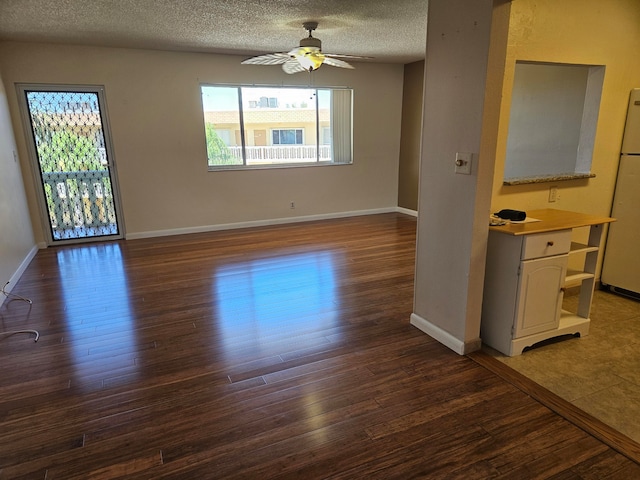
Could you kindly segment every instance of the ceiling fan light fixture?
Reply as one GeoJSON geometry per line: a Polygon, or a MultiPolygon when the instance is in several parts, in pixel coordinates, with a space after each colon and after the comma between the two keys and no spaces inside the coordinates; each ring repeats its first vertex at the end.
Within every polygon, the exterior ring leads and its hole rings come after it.
{"type": "Polygon", "coordinates": [[[322,44],[321,40],[312,36],[312,32],[317,28],[318,22],[304,22],[303,27],[309,32],[309,36],[300,40],[299,46],[288,52],[277,52],[260,55],[243,60],[241,63],[245,64],[264,65],[282,65],[282,69],[288,74],[292,74],[305,71],[310,72],[316,70],[324,63],[330,66],[349,69],[355,68],[345,61],[335,57],[350,58],[370,58],[368,57],[361,57],[323,53],[321,49],[322,44]]]}
{"type": "Polygon", "coordinates": [[[319,48],[313,47],[304,47],[302,46],[289,52],[289,55],[295,58],[304,69],[309,72],[316,70],[321,66],[325,59],[319,48]]]}

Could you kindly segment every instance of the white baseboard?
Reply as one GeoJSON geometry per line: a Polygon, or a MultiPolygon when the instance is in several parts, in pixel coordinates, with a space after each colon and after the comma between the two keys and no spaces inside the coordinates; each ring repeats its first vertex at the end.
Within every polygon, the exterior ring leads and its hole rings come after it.
{"type": "Polygon", "coordinates": [[[126,238],[130,240],[135,239],[187,234],[226,230],[243,228],[267,226],[330,219],[367,215],[397,212],[411,215],[412,210],[402,209],[399,207],[384,208],[334,213],[272,219],[202,226],[141,232],[131,233],[126,234],[126,238]]]}
{"type": "MultiPolygon", "coordinates": [[[[17,269],[10,278],[5,290],[8,293],[10,293],[15,285],[19,280],[26,269],[35,256],[39,249],[39,245],[34,245],[20,264],[17,269]]],[[[0,295],[0,305],[3,304],[7,297],[1,294],[0,295]]]]}
{"type": "Polygon", "coordinates": [[[416,314],[412,312],[410,319],[410,323],[422,331],[441,343],[460,355],[465,355],[481,348],[481,339],[479,338],[469,342],[464,342],[451,334],[416,314]]]}
{"type": "Polygon", "coordinates": [[[413,210],[402,207],[396,207],[396,212],[401,213],[412,216],[417,217],[418,213],[417,210],[413,210]]]}

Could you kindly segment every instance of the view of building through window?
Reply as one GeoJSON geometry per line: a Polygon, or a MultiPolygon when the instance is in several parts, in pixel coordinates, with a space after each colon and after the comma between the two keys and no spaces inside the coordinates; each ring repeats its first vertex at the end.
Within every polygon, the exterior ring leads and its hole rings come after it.
{"type": "Polygon", "coordinates": [[[352,163],[351,146],[352,128],[351,115],[352,91],[348,89],[322,88],[219,86],[201,86],[207,149],[208,165],[210,169],[232,168],[258,166],[271,166],[342,163],[352,163]]]}

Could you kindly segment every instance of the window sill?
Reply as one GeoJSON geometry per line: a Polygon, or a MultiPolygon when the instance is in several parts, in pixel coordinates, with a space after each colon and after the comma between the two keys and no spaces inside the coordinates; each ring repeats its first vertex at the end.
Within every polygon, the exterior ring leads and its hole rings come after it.
{"type": "Polygon", "coordinates": [[[245,170],[245,171],[254,170],[281,169],[293,168],[310,167],[342,166],[353,165],[353,162],[349,163],[316,162],[312,163],[286,164],[274,164],[252,165],[236,165],[214,166],[208,166],[208,172],[232,171],[245,170]]]}
{"type": "Polygon", "coordinates": [[[524,177],[511,178],[503,180],[503,185],[508,186],[527,184],[555,182],[561,181],[583,179],[594,178],[597,176],[592,173],[573,173],[569,174],[560,174],[524,177]]]}

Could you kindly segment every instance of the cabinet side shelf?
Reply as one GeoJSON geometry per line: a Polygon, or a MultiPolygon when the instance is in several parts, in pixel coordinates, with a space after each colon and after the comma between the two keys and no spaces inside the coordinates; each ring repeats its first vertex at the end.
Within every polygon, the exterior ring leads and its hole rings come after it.
{"type": "Polygon", "coordinates": [[[584,280],[594,278],[595,274],[591,273],[577,270],[573,270],[569,269],[565,278],[565,284],[575,284],[579,283],[584,280]]]}
{"type": "MultiPolygon", "coordinates": [[[[561,312],[561,315],[559,323],[559,329],[566,330],[574,328],[580,326],[589,325],[590,319],[583,317],[576,313],[568,311],[563,309],[561,312]]],[[[584,334],[588,333],[588,331],[584,334]]]]}
{"type": "Polygon", "coordinates": [[[598,251],[599,247],[576,242],[571,242],[571,245],[569,253],[570,254],[589,252],[593,252],[598,251]]]}

